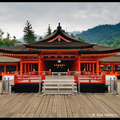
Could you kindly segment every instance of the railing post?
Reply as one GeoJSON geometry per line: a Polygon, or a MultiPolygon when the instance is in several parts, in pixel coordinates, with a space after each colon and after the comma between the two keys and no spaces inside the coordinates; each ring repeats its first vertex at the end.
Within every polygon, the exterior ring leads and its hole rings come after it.
{"type": "Polygon", "coordinates": [[[8,79],[8,94],[9,92],[9,77],[8,79]]]}
{"type": "Polygon", "coordinates": [[[74,76],[75,83],[78,83],[78,79],[77,72],[76,73],[75,71],[74,76]]]}
{"type": "Polygon", "coordinates": [[[44,83],[44,88],[43,95],[45,95],[45,80],[44,83]]]}
{"type": "Polygon", "coordinates": [[[67,75],[70,75],[70,72],[68,68],[67,73],[67,75]]]}
{"type": "Polygon", "coordinates": [[[39,94],[41,91],[41,76],[39,79],[39,94]]]}
{"type": "Polygon", "coordinates": [[[80,79],[78,79],[78,91],[80,94],[80,79]]]}
{"type": "Polygon", "coordinates": [[[117,89],[117,78],[114,78],[114,91],[117,95],[118,94],[117,89]]]}
{"type": "Polygon", "coordinates": [[[74,80],[72,83],[72,95],[74,95],[74,80]]]}
{"type": "Polygon", "coordinates": [[[112,78],[110,78],[110,94],[112,91],[112,78]]]}
{"type": "Polygon", "coordinates": [[[36,73],[34,68],[33,71],[33,75],[37,74],[36,73]]]}
{"type": "Polygon", "coordinates": [[[49,75],[51,75],[51,69],[49,69],[49,75]]]}

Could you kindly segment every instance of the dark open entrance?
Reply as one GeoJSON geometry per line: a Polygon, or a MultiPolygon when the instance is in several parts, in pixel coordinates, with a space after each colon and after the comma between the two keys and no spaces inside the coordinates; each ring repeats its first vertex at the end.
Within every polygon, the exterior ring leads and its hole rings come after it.
{"type": "Polygon", "coordinates": [[[72,66],[73,68],[73,64],[74,60],[59,60],[61,61],[56,60],[53,60],[49,61],[45,61],[45,64],[43,64],[47,67],[45,69],[48,71],[50,68],[52,72],[67,72],[68,68],[69,70],[73,70],[72,66]]]}

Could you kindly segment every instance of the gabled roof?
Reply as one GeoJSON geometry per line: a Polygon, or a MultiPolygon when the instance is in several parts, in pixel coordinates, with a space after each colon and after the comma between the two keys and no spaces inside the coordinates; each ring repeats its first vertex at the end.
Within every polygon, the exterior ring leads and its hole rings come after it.
{"type": "Polygon", "coordinates": [[[54,29],[54,32],[50,35],[36,42],[31,43],[27,44],[24,45],[28,48],[44,49],[80,49],[89,48],[93,47],[94,44],[90,44],[85,42],[83,42],[73,37],[72,37],[66,33],[65,32],[60,25],[60,22],[59,25],[55,31],[54,29]]]}

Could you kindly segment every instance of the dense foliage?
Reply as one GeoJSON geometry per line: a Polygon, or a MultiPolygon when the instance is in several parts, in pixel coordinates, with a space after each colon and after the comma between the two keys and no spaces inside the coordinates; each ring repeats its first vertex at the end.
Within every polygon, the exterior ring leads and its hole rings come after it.
{"type": "Polygon", "coordinates": [[[48,36],[52,34],[52,30],[50,26],[50,23],[48,26],[47,33],[46,31],[45,36],[48,36]]]}
{"type": "Polygon", "coordinates": [[[7,35],[4,39],[3,37],[4,33],[0,28],[0,47],[10,47],[14,46],[15,43],[21,43],[19,40],[18,42],[15,36],[14,35],[12,39],[9,33],[7,33],[7,35]]]}
{"type": "Polygon", "coordinates": [[[32,26],[29,21],[27,21],[26,26],[25,26],[23,31],[24,33],[23,39],[25,43],[28,43],[35,42],[37,37],[35,35],[33,29],[32,31],[32,26]]]}
{"type": "Polygon", "coordinates": [[[78,34],[77,33],[75,37],[78,38],[80,37],[81,38],[85,40],[86,42],[91,43],[97,43],[104,46],[115,46],[113,47],[118,46],[120,46],[119,43],[120,45],[120,23],[113,25],[107,25],[109,24],[104,25],[100,25],[93,28],[86,30],[88,31],[83,31],[82,33],[78,34]]]}

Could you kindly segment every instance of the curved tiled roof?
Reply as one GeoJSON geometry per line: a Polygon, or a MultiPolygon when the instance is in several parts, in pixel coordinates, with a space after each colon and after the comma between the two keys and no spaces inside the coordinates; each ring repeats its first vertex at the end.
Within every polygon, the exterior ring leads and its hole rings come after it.
{"type": "Polygon", "coordinates": [[[29,50],[25,47],[27,46],[21,45],[17,46],[10,47],[0,48],[0,52],[7,53],[19,54],[17,53],[21,54],[39,54],[41,52],[37,50],[29,50]]]}
{"type": "Polygon", "coordinates": [[[99,54],[108,53],[119,52],[120,50],[120,48],[118,47],[104,47],[99,45],[87,43],[85,42],[83,42],[73,37],[72,37],[66,33],[65,32],[60,25],[60,23],[56,30],[54,30],[54,32],[50,35],[36,42],[21,45],[12,47],[0,48],[0,52],[6,53],[19,54],[40,54],[39,48],[40,49],[79,49],[79,54],[99,54]],[[38,49],[38,50],[27,49],[29,48],[33,48],[38,49]],[[86,50],[83,48],[91,48],[87,50],[86,50]]]}
{"type": "Polygon", "coordinates": [[[47,36],[44,38],[36,42],[30,43],[29,44],[25,44],[26,47],[29,48],[45,49],[52,49],[50,48],[57,49],[77,49],[90,48],[94,45],[92,44],[88,44],[90,43],[83,42],[73,37],[72,37],[66,33],[64,32],[66,31],[62,30],[61,26],[58,26],[56,30],[54,30],[54,31],[51,35],[47,36]],[[67,42],[62,39],[62,37],[60,41],[59,42],[57,37],[53,42],[48,42],[48,41],[53,39],[57,36],[60,35],[64,38],[72,42],[67,42]]]}

